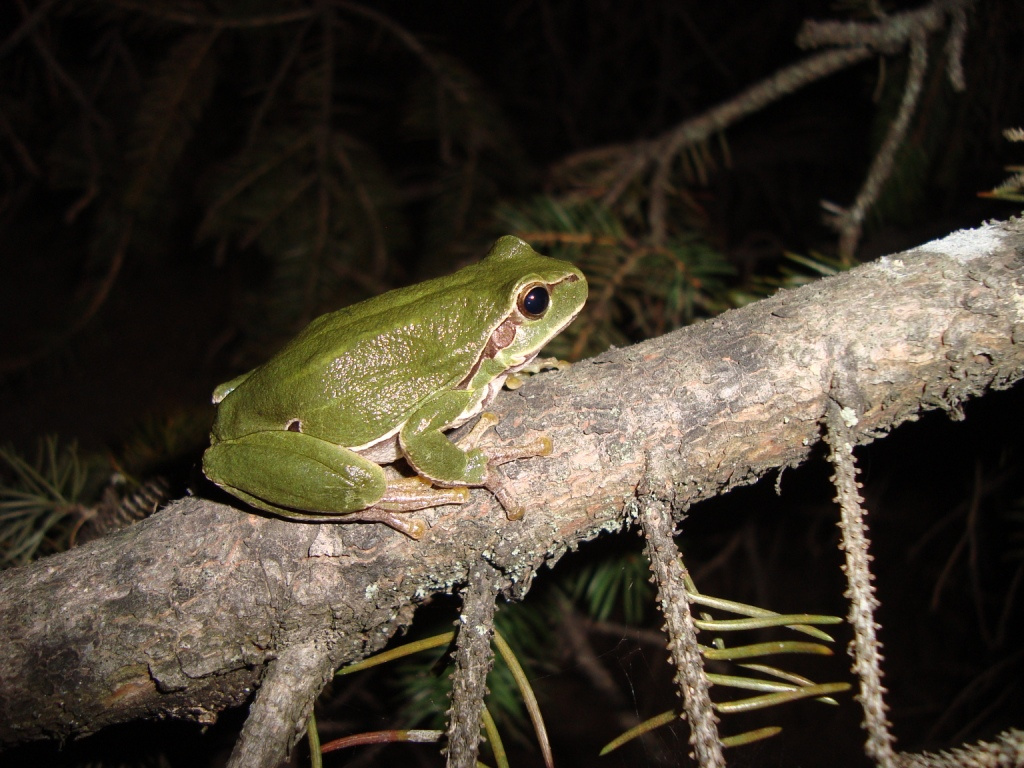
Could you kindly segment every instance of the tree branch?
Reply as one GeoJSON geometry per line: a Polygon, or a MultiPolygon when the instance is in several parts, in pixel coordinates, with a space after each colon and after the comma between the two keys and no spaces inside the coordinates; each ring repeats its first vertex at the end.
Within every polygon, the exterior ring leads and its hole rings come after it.
{"type": "Polygon", "coordinates": [[[670,511],[662,501],[650,497],[640,501],[639,515],[646,542],[646,551],[658,588],[660,606],[664,617],[671,663],[677,668],[675,678],[683,704],[683,710],[690,725],[690,742],[700,768],[724,768],[725,764],[722,746],[710,694],[710,683],[705,672],[697,638],[697,630],[690,608],[685,586],[686,572],[673,538],[674,525],[670,511]]]}
{"type": "Polygon", "coordinates": [[[494,632],[495,601],[500,588],[500,573],[486,562],[480,562],[472,571],[464,595],[463,606],[459,620],[455,658],[455,670],[452,677],[452,706],[449,712],[447,765],[451,768],[472,768],[477,765],[481,719],[486,691],[486,678],[493,665],[491,642],[494,632]]]}
{"type": "Polygon", "coordinates": [[[465,584],[474,565],[484,560],[500,574],[512,598],[525,594],[538,568],[551,564],[580,542],[626,526],[640,487],[677,510],[808,458],[820,438],[820,423],[829,405],[838,357],[849,377],[842,397],[859,412],[848,442],[866,443],[928,409],[943,408],[955,417],[966,398],[1011,385],[1024,376],[1024,224],[1016,220],[959,233],[639,345],[610,352],[501,396],[493,407],[503,417],[498,438],[520,442],[543,431],[552,436],[554,455],[503,466],[513,493],[530,502],[525,519],[510,523],[487,492],[475,490],[470,504],[423,511],[431,527],[423,541],[414,542],[381,525],[306,525],[263,516],[201,498],[184,498],[137,525],[0,576],[0,743],[72,738],[139,717],[171,717],[209,723],[226,709],[248,702],[262,681],[267,688],[254,705],[255,714],[279,676],[304,677],[300,692],[279,711],[288,712],[271,754],[282,754],[305,723],[306,699],[323,681],[323,668],[369,655],[410,622],[415,604],[465,584]],[[306,652],[305,660],[274,665],[306,652]]]}
{"type": "Polygon", "coordinates": [[[841,512],[842,547],[846,556],[845,570],[849,584],[845,595],[850,601],[848,621],[854,631],[854,639],[850,646],[854,669],[860,681],[860,691],[857,697],[864,711],[863,726],[867,732],[866,755],[880,768],[893,768],[895,764],[894,741],[890,728],[884,696],[886,690],[882,685],[881,645],[877,637],[875,613],[880,604],[876,596],[870,564],[869,543],[857,476],[850,431],[858,421],[857,409],[844,404],[841,385],[834,400],[830,403],[824,420],[827,440],[830,448],[829,458],[835,469],[833,479],[841,512]]]}

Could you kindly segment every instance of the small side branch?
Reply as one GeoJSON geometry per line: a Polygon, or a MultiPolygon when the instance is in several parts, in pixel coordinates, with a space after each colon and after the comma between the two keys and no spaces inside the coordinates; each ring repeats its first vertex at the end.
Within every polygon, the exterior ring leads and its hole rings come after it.
{"type": "Polygon", "coordinates": [[[241,734],[226,768],[276,768],[286,757],[291,748],[303,733],[315,700],[333,671],[333,662],[327,649],[318,643],[311,643],[291,646],[270,664],[267,674],[252,705],[241,734]]]}
{"type": "Polygon", "coordinates": [[[477,763],[482,711],[486,692],[486,678],[493,664],[491,641],[494,631],[495,603],[500,581],[500,573],[486,562],[480,561],[471,571],[469,584],[466,589],[456,642],[455,670],[452,677],[452,706],[449,713],[447,768],[474,768],[477,763]]]}
{"type": "Polygon", "coordinates": [[[647,544],[646,550],[658,589],[661,608],[666,620],[665,627],[669,637],[670,660],[676,665],[676,678],[683,700],[683,709],[691,727],[690,743],[694,748],[695,756],[701,768],[719,768],[725,765],[717,723],[709,693],[710,684],[705,673],[696,635],[697,631],[691,611],[685,585],[687,575],[672,537],[674,525],[669,508],[658,499],[648,498],[642,503],[640,519],[647,544]]]}
{"type": "Polygon", "coordinates": [[[879,603],[875,596],[870,567],[869,542],[863,517],[862,499],[858,492],[857,471],[852,451],[853,441],[851,429],[858,419],[852,409],[844,408],[834,400],[830,400],[825,420],[827,441],[830,447],[830,459],[835,469],[833,479],[841,512],[842,547],[845,551],[848,586],[845,595],[850,601],[849,621],[855,633],[849,650],[854,660],[853,669],[860,679],[860,692],[857,697],[865,713],[863,725],[868,735],[865,747],[866,755],[882,768],[895,768],[894,738],[889,729],[884,698],[886,690],[881,684],[881,645],[877,638],[874,612],[879,603]]]}
{"type": "Polygon", "coordinates": [[[994,741],[978,743],[939,753],[901,753],[897,755],[896,768],[1018,768],[1024,764],[1024,731],[1017,729],[1010,729],[998,735],[994,741]]]}
{"type": "Polygon", "coordinates": [[[840,209],[829,223],[840,233],[839,249],[840,257],[848,263],[852,260],[860,240],[863,224],[868,212],[874,205],[880,195],[885,183],[891,176],[896,153],[903,144],[921,93],[927,69],[927,40],[923,33],[914,33],[910,39],[910,66],[898,114],[890,126],[883,144],[873,160],[868,174],[853,206],[844,211],[840,209]]]}

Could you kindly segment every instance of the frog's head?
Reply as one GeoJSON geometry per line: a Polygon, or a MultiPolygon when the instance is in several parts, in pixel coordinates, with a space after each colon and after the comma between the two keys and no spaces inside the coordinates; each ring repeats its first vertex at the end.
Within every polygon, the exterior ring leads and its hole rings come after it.
{"type": "Polygon", "coordinates": [[[503,298],[505,309],[501,320],[492,333],[485,356],[494,359],[504,371],[513,371],[530,362],[546,344],[572,321],[584,306],[588,292],[587,282],[582,272],[569,262],[540,255],[525,242],[514,236],[505,236],[498,240],[479,265],[486,270],[487,278],[503,298]]]}

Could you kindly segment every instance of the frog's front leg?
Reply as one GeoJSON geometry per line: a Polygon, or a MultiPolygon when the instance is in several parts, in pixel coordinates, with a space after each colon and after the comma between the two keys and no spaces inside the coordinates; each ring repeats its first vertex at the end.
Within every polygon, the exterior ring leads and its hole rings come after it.
{"type": "Polygon", "coordinates": [[[389,481],[379,465],[345,448],[304,433],[288,431],[265,431],[215,443],[203,454],[204,473],[216,484],[255,507],[287,518],[316,522],[348,522],[363,521],[382,522],[413,538],[420,538],[427,528],[424,521],[395,514],[429,507],[469,501],[466,488],[437,489],[417,478],[399,478],[389,481]]]}
{"type": "MultiPolygon", "coordinates": [[[[550,455],[552,451],[552,442],[549,436],[542,435],[529,443],[492,448],[487,451],[491,466],[483,486],[496,497],[504,509],[509,520],[521,520],[525,513],[525,507],[517,502],[505,485],[504,479],[493,467],[519,459],[550,455]]],[[[483,412],[474,426],[459,442],[460,446],[464,445],[475,447],[485,432],[500,422],[500,418],[492,412],[483,412]]]]}
{"type": "Polygon", "coordinates": [[[458,419],[472,403],[473,393],[459,390],[440,393],[427,400],[407,422],[400,434],[400,442],[406,458],[418,473],[441,485],[464,485],[485,487],[492,492],[505,509],[509,520],[521,519],[525,509],[515,502],[494,467],[517,459],[550,454],[552,441],[545,436],[527,445],[490,449],[487,454],[475,446],[484,432],[498,422],[498,417],[491,413],[481,414],[480,420],[458,444],[453,443],[441,430],[458,419]]]}

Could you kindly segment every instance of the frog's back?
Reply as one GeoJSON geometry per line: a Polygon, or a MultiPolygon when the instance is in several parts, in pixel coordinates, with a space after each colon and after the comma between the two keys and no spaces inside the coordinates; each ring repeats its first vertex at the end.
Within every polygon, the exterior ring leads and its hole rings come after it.
{"type": "Polygon", "coordinates": [[[400,289],[319,317],[269,361],[256,369],[220,402],[214,432],[219,439],[232,439],[248,433],[266,430],[297,429],[347,447],[364,446],[397,429],[429,394],[456,387],[465,379],[499,321],[491,303],[478,300],[473,292],[453,283],[458,274],[400,289]],[[424,317],[423,306],[434,308],[424,317]]]}

